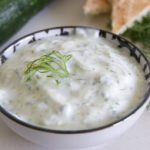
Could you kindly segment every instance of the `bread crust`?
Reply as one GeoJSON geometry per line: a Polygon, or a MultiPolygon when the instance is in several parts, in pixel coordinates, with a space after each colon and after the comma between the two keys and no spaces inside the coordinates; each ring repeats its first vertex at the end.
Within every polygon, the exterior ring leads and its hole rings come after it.
{"type": "Polygon", "coordinates": [[[125,31],[123,30],[126,30],[126,27],[131,27],[136,20],[140,20],[140,17],[143,17],[150,9],[150,0],[118,0],[112,0],[112,31],[116,33],[120,33],[125,31]]]}
{"type": "Polygon", "coordinates": [[[84,13],[90,15],[97,15],[102,13],[106,13],[110,12],[111,8],[111,6],[109,0],[87,0],[84,6],[84,13]]]}

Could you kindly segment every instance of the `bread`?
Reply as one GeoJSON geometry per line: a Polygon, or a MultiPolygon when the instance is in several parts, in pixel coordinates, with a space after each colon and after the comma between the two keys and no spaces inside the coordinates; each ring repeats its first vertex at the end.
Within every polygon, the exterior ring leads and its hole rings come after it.
{"type": "Polygon", "coordinates": [[[97,15],[102,13],[106,13],[110,12],[111,8],[111,6],[109,0],[87,0],[85,5],[84,6],[84,13],[86,14],[93,15],[97,15]]]}
{"type": "Polygon", "coordinates": [[[112,31],[119,34],[123,33],[126,29],[132,27],[135,21],[140,21],[144,15],[145,16],[150,10],[150,0],[112,0],[112,31]]]}
{"type": "Polygon", "coordinates": [[[112,20],[112,31],[119,34],[123,33],[128,28],[132,27],[135,21],[140,21],[144,15],[145,16],[149,11],[150,13],[150,0],[87,0],[85,5],[84,8],[84,13],[86,14],[95,15],[103,13],[107,13],[111,11],[112,10],[111,14],[112,20]]]}

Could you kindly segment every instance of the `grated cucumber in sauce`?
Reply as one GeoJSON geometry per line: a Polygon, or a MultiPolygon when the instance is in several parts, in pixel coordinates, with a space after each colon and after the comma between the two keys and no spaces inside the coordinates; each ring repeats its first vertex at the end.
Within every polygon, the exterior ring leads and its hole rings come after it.
{"type": "Polygon", "coordinates": [[[147,86],[142,70],[133,57],[132,59],[126,51],[117,49],[119,48],[102,38],[98,38],[86,35],[72,36],[66,37],[53,37],[36,42],[29,45],[20,50],[0,67],[0,104],[15,116],[20,119],[31,124],[38,126],[52,129],[67,130],[77,130],[94,128],[111,123],[123,117],[133,110],[141,101],[147,86]],[[30,81],[26,82],[24,72],[28,63],[42,56],[51,52],[53,50],[57,51],[64,55],[71,55],[71,59],[66,64],[69,72],[69,76],[64,78],[59,78],[60,84],[56,84],[56,81],[52,78],[47,78],[44,73],[36,72],[30,81]]]}

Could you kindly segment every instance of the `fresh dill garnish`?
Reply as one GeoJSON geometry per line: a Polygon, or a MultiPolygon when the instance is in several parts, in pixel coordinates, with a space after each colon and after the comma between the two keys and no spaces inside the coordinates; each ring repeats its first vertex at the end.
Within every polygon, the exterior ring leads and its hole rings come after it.
{"type": "Polygon", "coordinates": [[[60,83],[59,79],[62,78],[68,77],[69,75],[69,73],[67,69],[66,63],[70,60],[72,56],[70,55],[64,55],[59,52],[54,50],[54,51],[51,52],[42,56],[39,58],[32,61],[27,64],[26,69],[24,73],[27,81],[31,80],[34,75],[38,72],[41,73],[45,73],[47,77],[52,78],[54,78],[57,84],[61,84],[60,83]]]}
{"type": "MultiPolygon", "coordinates": [[[[143,47],[148,49],[149,47],[150,49],[150,14],[146,14],[148,15],[144,16],[140,22],[138,21],[136,21],[132,27],[127,29],[122,35],[129,38],[130,39],[134,42],[137,42],[143,45],[143,47]]],[[[150,58],[150,51],[146,51],[145,49],[144,53],[150,58]]]]}

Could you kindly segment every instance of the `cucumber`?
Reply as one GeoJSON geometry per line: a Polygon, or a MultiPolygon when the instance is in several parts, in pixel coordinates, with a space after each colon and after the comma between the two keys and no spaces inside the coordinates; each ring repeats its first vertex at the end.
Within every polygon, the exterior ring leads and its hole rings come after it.
{"type": "Polygon", "coordinates": [[[52,0],[0,0],[0,45],[1,45],[7,40],[23,26],[29,19],[39,11],[52,0]]]}

